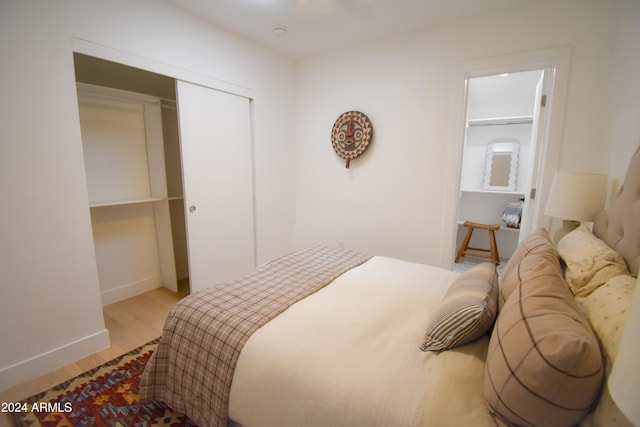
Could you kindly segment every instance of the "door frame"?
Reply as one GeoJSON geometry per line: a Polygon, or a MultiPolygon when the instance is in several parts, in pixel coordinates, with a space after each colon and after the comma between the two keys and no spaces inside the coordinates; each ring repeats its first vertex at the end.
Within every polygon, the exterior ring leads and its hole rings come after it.
{"type": "Polygon", "coordinates": [[[82,54],[125,65],[147,71],[152,72],[179,80],[185,81],[248,98],[253,101],[255,92],[251,88],[216,78],[212,76],[194,72],[184,68],[176,67],[166,63],[157,62],[157,61],[103,45],[98,44],[82,39],[76,37],[72,37],[72,52],[76,52],[82,54]]]}
{"type": "Polygon", "coordinates": [[[539,155],[538,175],[535,183],[537,203],[530,215],[536,220],[531,223],[531,229],[543,227],[548,228],[551,220],[543,214],[546,204],[546,199],[554,173],[558,166],[568,89],[571,58],[571,46],[558,47],[465,61],[458,64],[454,78],[451,136],[447,152],[447,163],[454,166],[448,173],[449,180],[445,180],[447,199],[443,205],[443,218],[450,218],[449,223],[442,226],[442,264],[452,267],[455,256],[458,206],[467,109],[467,83],[469,78],[516,72],[552,69],[552,80],[547,98],[546,125],[546,143],[539,155]]]}

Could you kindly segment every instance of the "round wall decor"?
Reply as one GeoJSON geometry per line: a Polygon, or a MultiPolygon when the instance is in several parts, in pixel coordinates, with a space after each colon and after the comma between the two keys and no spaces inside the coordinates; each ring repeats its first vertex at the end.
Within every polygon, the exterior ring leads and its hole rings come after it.
{"type": "Polygon", "coordinates": [[[348,168],[351,160],[360,156],[366,151],[371,141],[373,129],[369,119],[364,113],[357,111],[349,111],[340,115],[336,120],[333,126],[331,136],[332,144],[335,151],[338,155],[346,160],[345,168],[348,168]]]}

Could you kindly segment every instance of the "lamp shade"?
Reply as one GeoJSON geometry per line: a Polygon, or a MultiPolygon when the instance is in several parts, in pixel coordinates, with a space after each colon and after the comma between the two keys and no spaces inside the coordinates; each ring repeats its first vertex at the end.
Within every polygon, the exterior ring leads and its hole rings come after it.
{"type": "Polygon", "coordinates": [[[636,285],[631,305],[629,310],[625,328],[623,332],[618,351],[608,382],[609,392],[617,406],[634,425],[640,426],[640,406],[639,402],[640,390],[640,338],[640,278],[636,285]]]}
{"type": "Polygon", "coordinates": [[[607,175],[603,174],[563,172],[557,172],[554,176],[550,192],[545,211],[545,215],[568,220],[589,222],[594,220],[596,215],[604,208],[606,198],[608,183],[607,175]]]}

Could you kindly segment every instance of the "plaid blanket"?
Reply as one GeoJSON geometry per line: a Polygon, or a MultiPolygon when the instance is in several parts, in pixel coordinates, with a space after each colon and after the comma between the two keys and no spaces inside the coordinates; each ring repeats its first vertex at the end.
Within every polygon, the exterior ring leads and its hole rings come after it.
{"type": "Polygon", "coordinates": [[[229,396],[234,371],[241,349],[252,333],[295,303],[325,286],[344,272],[367,261],[371,256],[333,247],[315,247],[286,255],[260,267],[241,279],[221,284],[195,293],[179,302],[168,316],[160,343],[148,363],[141,380],[140,391],[141,402],[155,399],[163,401],[175,411],[184,413],[194,422],[202,426],[227,426],[229,396]]]}

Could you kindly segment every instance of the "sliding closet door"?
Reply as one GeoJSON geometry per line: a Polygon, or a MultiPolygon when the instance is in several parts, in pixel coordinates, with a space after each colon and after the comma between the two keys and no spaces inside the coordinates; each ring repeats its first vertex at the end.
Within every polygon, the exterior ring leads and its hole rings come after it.
{"type": "Polygon", "coordinates": [[[221,282],[231,280],[249,272],[255,267],[254,254],[254,230],[250,107],[248,98],[242,97],[177,80],[178,112],[183,168],[184,197],[186,210],[190,287],[193,292],[221,282]]]}

